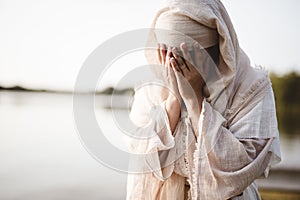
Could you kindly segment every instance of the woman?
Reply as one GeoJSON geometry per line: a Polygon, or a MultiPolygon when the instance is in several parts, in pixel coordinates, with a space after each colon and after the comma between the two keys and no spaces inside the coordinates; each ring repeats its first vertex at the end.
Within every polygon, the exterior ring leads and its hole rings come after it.
{"type": "Polygon", "coordinates": [[[159,63],[160,69],[155,68],[156,73],[164,82],[165,88],[158,84],[150,84],[137,88],[130,116],[133,122],[140,127],[135,134],[139,136],[144,135],[152,136],[145,139],[132,138],[128,140],[129,148],[132,152],[146,155],[144,159],[136,160],[130,164],[145,166],[149,171],[139,174],[129,174],[127,185],[127,199],[170,199],[174,200],[193,199],[261,199],[254,180],[260,177],[267,177],[270,167],[280,161],[279,141],[273,92],[267,73],[260,69],[251,68],[248,58],[239,46],[235,32],[226,10],[219,0],[168,0],[155,16],[152,26],[154,30],[149,41],[159,43],[155,58],[153,51],[145,52],[150,64],[159,63]]]}

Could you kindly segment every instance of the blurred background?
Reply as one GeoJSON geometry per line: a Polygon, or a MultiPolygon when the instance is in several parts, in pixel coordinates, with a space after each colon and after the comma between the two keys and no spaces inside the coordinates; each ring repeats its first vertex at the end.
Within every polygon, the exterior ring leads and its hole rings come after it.
{"type": "MultiPolygon", "coordinates": [[[[79,199],[125,199],[126,181],[126,174],[107,168],[95,160],[84,148],[77,133],[73,116],[72,93],[78,73],[83,63],[93,50],[103,42],[118,34],[135,29],[149,28],[153,16],[162,0],[143,1],[139,0],[122,1],[118,0],[109,1],[99,0],[55,0],[51,1],[39,0],[0,0],[0,160],[0,200],[64,199],[79,199]]],[[[269,70],[275,94],[283,161],[272,170],[268,179],[258,181],[263,199],[300,199],[300,96],[299,92],[300,84],[300,38],[299,14],[300,2],[296,0],[278,0],[252,1],[222,0],[229,14],[235,27],[241,46],[251,59],[252,63],[261,65],[269,70]]],[[[124,74],[134,67],[146,64],[142,52],[136,52],[120,59],[112,65],[111,70],[106,73],[100,85],[95,110],[99,125],[107,133],[118,131],[115,126],[108,103],[113,87],[124,74]]],[[[133,80],[117,90],[120,97],[132,95],[133,80]]],[[[119,114],[123,115],[128,112],[126,104],[118,106],[119,114]]],[[[110,137],[110,142],[117,138],[110,137]]]]}

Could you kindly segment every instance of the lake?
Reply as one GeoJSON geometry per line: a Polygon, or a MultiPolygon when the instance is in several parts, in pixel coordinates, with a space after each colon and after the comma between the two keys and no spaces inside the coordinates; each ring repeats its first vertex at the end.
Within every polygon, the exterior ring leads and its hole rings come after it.
{"type": "MultiPolygon", "coordinates": [[[[1,123],[0,132],[0,199],[11,200],[30,200],[34,199],[51,200],[55,199],[64,200],[70,199],[74,200],[85,199],[91,200],[102,199],[125,199],[126,179],[126,173],[122,173],[104,166],[95,160],[82,145],[80,138],[77,133],[73,115],[72,95],[61,93],[16,92],[0,91],[0,119],[1,123]]],[[[283,160],[274,170],[274,173],[283,171],[292,173],[287,176],[281,175],[274,186],[274,181],[263,180],[258,183],[264,187],[273,187],[278,189],[281,185],[285,185],[283,189],[300,190],[299,186],[298,175],[300,170],[300,131],[298,135],[292,135],[281,133],[281,144],[283,160]],[[290,180],[295,181],[292,185],[298,184],[294,187],[284,184],[290,180]],[[293,176],[294,171],[298,177],[293,176]]],[[[100,96],[95,112],[98,120],[99,125],[104,131],[109,141],[113,141],[117,140],[118,134],[114,125],[114,120],[111,116],[111,110],[103,108],[108,97],[100,96]]],[[[127,115],[127,109],[117,109],[117,115],[127,115]]]]}

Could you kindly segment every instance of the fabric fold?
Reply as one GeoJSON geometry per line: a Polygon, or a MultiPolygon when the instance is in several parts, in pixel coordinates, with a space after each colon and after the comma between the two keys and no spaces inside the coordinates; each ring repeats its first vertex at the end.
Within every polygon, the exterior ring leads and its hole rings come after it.
{"type": "Polygon", "coordinates": [[[156,177],[163,181],[170,177],[173,172],[175,165],[174,163],[175,159],[175,142],[174,135],[176,135],[176,129],[173,136],[170,128],[167,114],[165,110],[165,102],[162,102],[160,105],[152,107],[150,113],[152,119],[156,119],[154,124],[159,128],[155,132],[158,136],[156,142],[150,142],[150,148],[146,153],[145,160],[148,165],[150,169],[154,173],[156,177]]]}
{"type": "Polygon", "coordinates": [[[226,199],[231,198],[241,193],[249,187],[253,181],[263,175],[267,177],[271,163],[271,158],[278,163],[280,160],[280,151],[274,148],[279,140],[277,128],[271,125],[276,122],[276,118],[266,119],[263,113],[267,116],[269,115],[269,108],[261,105],[269,104],[272,96],[272,90],[269,90],[262,101],[258,104],[246,115],[240,119],[228,129],[224,125],[225,120],[220,113],[212,108],[211,105],[204,100],[199,121],[199,137],[197,141],[197,148],[194,154],[194,161],[195,167],[193,173],[193,186],[192,190],[194,199],[226,199]],[[266,133],[266,137],[247,137],[247,132],[256,133],[266,133]],[[260,124],[266,122],[272,126],[261,127],[260,124]]]}

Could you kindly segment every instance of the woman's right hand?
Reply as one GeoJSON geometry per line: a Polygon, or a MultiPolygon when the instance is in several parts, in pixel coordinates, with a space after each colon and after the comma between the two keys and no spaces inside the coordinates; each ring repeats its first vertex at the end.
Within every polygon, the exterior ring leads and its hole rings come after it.
{"type": "Polygon", "coordinates": [[[163,69],[165,81],[168,93],[168,96],[166,100],[166,110],[169,120],[171,131],[174,132],[178,123],[180,115],[181,97],[178,88],[177,82],[174,71],[173,71],[170,60],[173,59],[171,48],[166,49],[168,47],[164,44],[159,44],[158,48],[157,49],[157,54],[158,60],[161,65],[163,65],[163,69]]]}
{"type": "Polygon", "coordinates": [[[174,100],[177,100],[180,104],[181,100],[181,97],[179,91],[177,82],[174,71],[172,68],[171,63],[171,59],[175,59],[174,58],[172,54],[172,51],[170,47],[168,49],[167,46],[164,44],[159,44],[157,51],[157,54],[158,60],[161,65],[163,65],[163,77],[165,78],[166,88],[168,92],[168,99],[176,101],[174,100]]]}

